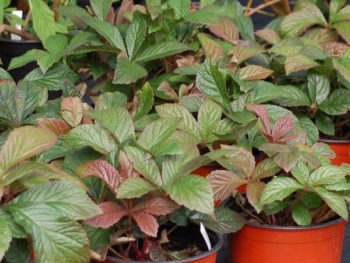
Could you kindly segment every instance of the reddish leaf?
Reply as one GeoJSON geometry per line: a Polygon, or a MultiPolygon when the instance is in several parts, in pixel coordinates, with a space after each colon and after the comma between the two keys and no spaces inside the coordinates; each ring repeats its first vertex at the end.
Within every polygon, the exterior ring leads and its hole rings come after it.
{"type": "Polygon", "coordinates": [[[39,118],[37,119],[38,127],[48,129],[54,132],[57,136],[66,135],[71,129],[71,127],[63,120],[55,118],[39,118]]]}
{"type": "Polygon", "coordinates": [[[214,193],[215,200],[223,200],[227,198],[233,194],[239,186],[240,186],[246,183],[247,181],[241,176],[226,170],[219,170],[211,172],[208,176],[208,179],[214,193]]]}
{"type": "Polygon", "coordinates": [[[123,151],[120,151],[118,158],[119,159],[120,169],[120,179],[121,179],[120,183],[126,179],[131,177],[135,177],[139,176],[139,175],[134,168],[132,163],[127,156],[123,151]]]}
{"type": "Polygon", "coordinates": [[[235,42],[238,38],[239,40],[239,32],[233,21],[232,21],[228,19],[221,19],[218,23],[217,25],[213,25],[209,26],[209,29],[214,35],[234,44],[237,42],[235,42]]]}
{"type": "Polygon", "coordinates": [[[175,102],[178,102],[179,100],[178,96],[174,90],[169,83],[170,82],[164,81],[162,81],[159,86],[158,91],[160,91],[164,92],[166,96],[169,96],[167,97],[175,102]]]}
{"type": "Polygon", "coordinates": [[[153,215],[147,213],[141,212],[136,212],[138,213],[133,213],[132,216],[136,222],[139,228],[146,234],[153,237],[157,237],[157,234],[159,226],[156,219],[153,215]]]}
{"type": "Polygon", "coordinates": [[[260,119],[262,123],[264,128],[263,133],[268,134],[266,135],[271,135],[271,129],[269,117],[267,112],[264,106],[263,105],[251,104],[247,104],[247,109],[255,113],[260,119]]]}
{"type": "Polygon", "coordinates": [[[265,184],[262,182],[252,182],[247,185],[246,192],[247,198],[250,204],[255,208],[258,213],[262,210],[261,206],[259,204],[260,197],[262,192],[265,187],[265,184]]]}
{"type": "Polygon", "coordinates": [[[131,213],[140,213],[138,212],[148,213],[157,216],[162,215],[166,215],[170,213],[174,210],[178,208],[178,205],[174,202],[173,201],[166,198],[158,197],[151,199],[138,204],[132,209],[131,213]]]}
{"type": "Polygon", "coordinates": [[[274,141],[276,141],[288,133],[293,127],[293,118],[292,114],[289,114],[277,120],[272,130],[272,136],[274,141]]]}
{"type": "Polygon", "coordinates": [[[113,7],[111,6],[107,14],[106,20],[111,24],[114,25],[115,21],[115,12],[113,7]]]}
{"type": "Polygon", "coordinates": [[[253,155],[250,151],[245,150],[244,148],[231,145],[221,145],[221,148],[224,149],[232,150],[232,154],[228,156],[226,156],[226,160],[230,163],[229,164],[233,166],[240,171],[246,176],[248,177],[253,173],[255,166],[255,159],[253,155]]]}
{"type": "Polygon", "coordinates": [[[61,108],[61,114],[64,120],[72,126],[75,127],[81,123],[83,115],[83,103],[82,103],[80,98],[78,97],[68,97],[62,99],[61,108]]]}
{"type": "Polygon", "coordinates": [[[123,0],[123,2],[122,2],[117,15],[116,23],[115,23],[117,26],[127,21],[124,17],[124,13],[127,12],[131,12],[133,10],[134,6],[133,0],[123,0]]]}
{"type": "Polygon", "coordinates": [[[107,185],[110,189],[112,191],[115,193],[117,187],[119,186],[120,182],[120,176],[117,170],[105,160],[95,160],[89,162],[85,164],[78,170],[78,174],[82,176],[95,176],[103,180],[107,185]]]}
{"type": "Polygon", "coordinates": [[[123,207],[114,202],[104,202],[99,205],[99,206],[103,212],[104,213],[88,220],[84,221],[84,224],[86,224],[90,226],[95,227],[107,228],[117,223],[123,217],[127,215],[127,210],[123,207]]]}

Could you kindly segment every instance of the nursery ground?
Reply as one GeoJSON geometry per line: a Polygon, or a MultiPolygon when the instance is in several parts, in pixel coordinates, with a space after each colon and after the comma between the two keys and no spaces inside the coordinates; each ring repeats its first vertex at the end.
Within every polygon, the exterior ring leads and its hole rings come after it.
{"type": "MultiPolygon", "coordinates": [[[[343,247],[342,259],[341,263],[350,263],[350,220],[349,223],[348,223],[345,231],[345,235],[343,247]]],[[[217,263],[228,263],[230,262],[229,258],[229,254],[228,241],[226,236],[224,239],[224,244],[222,248],[218,254],[217,263]]]]}

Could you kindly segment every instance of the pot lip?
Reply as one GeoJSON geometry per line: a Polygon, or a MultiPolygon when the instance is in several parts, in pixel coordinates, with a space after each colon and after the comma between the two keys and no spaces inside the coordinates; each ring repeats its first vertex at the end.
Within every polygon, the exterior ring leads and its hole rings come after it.
{"type": "Polygon", "coordinates": [[[314,230],[323,228],[339,224],[340,223],[344,222],[346,221],[342,218],[337,218],[337,219],[324,223],[316,225],[308,226],[305,227],[301,226],[280,226],[276,225],[260,224],[255,223],[246,221],[246,225],[255,227],[260,228],[273,230],[286,231],[305,230],[314,230]]]}
{"type": "MultiPolygon", "coordinates": [[[[222,247],[223,243],[223,239],[222,235],[219,234],[212,231],[209,231],[213,234],[216,235],[218,239],[217,243],[213,246],[211,250],[207,251],[204,252],[198,255],[188,258],[180,260],[166,261],[162,262],[165,263],[183,263],[190,262],[192,261],[201,259],[206,257],[216,252],[222,247]]],[[[139,263],[152,263],[152,261],[135,261],[120,259],[115,257],[111,257],[107,256],[106,258],[109,260],[116,260],[116,262],[121,263],[132,263],[130,262],[139,263]]]]}
{"type": "Polygon", "coordinates": [[[0,38],[0,42],[13,43],[31,44],[34,43],[32,44],[37,44],[42,42],[39,40],[15,40],[4,38],[0,38]]]}
{"type": "Polygon", "coordinates": [[[318,141],[326,143],[342,144],[350,144],[350,139],[342,139],[340,140],[336,139],[321,139],[318,141]]]}

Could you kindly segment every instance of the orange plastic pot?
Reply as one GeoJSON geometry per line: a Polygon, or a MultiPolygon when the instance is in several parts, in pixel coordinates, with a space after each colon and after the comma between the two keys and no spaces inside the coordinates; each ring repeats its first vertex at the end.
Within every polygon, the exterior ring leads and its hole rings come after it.
{"type": "Polygon", "coordinates": [[[231,234],[229,238],[230,244],[230,250],[232,263],[325,263],[339,263],[341,259],[341,255],[345,223],[343,220],[339,219],[331,222],[315,226],[307,227],[284,227],[265,225],[246,224],[241,230],[234,234],[231,234]]]}
{"type": "Polygon", "coordinates": [[[332,159],[332,164],[339,165],[343,163],[347,163],[350,164],[350,140],[321,140],[321,142],[323,142],[329,145],[336,154],[336,158],[332,159]]]}
{"type": "MultiPolygon", "coordinates": [[[[216,259],[218,250],[222,247],[223,241],[223,237],[213,232],[208,232],[209,235],[211,240],[215,240],[215,244],[210,251],[204,252],[196,256],[189,258],[181,260],[165,261],[162,263],[216,263],[216,259]]],[[[103,262],[106,263],[128,263],[132,262],[137,263],[152,263],[153,261],[152,262],[148,261],[130,261],[107,256],[107,260],[103,262]]]]}

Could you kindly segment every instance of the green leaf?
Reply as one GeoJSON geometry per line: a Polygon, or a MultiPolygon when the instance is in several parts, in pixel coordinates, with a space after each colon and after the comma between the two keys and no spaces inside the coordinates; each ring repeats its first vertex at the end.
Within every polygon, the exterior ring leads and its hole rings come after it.
{"type": "Polygon", "coordinates": [[[145,149],[151,152],[152,153],[157,150],[158,147],[162,147],[160,146],[167,141],[172,134],[173,134],[177,127],[177,122],[172,119],[160,119],[146,126],[147,127],[143,130],[138,139],[138,144],[145,149]]]}
{"type": "Polygon", "coordinates": [[[22,239],[27,237],[28,236],[25,232],[23,228],[15,222],[12,216],[9,212],[5,211],[3,207],[1,210],[0,208],[0,221],[3,220],[7,223],[10,229],[12,237],[16,238],[20,238],[22,239]]]}
{"type": "Polygon", "coordinates": [[[0,77],[2,80],[6,80],[10,82],[13,82],[13,79],[11,75],[4,69],[0,67],[0,77]]]}
{"type": "Polygon", "coordinates": [[[198,113],[198,122],[203,143],[204,142],[206,142],[210,135],[212,135],[213,130],[215,129],[221,119],[222,114],[222,110],[220,106],[213,102],[209,100],[206,100],[201,106],[198,113]]]}
{"type": "Polygon", "coordinates": [[[214,214],[214,200],[213,193],[209,184],[207,180],[200,176],[192,175],[188,175],[179,178],[169,185],[167,185],[166,190],[170,197],[172,199],[179,204],[184,206],[190,209],[206,214],[214,214]]]}
{"type": "Polygon", "coordinates": [[[308,209],[308,208],[305,207],[302,202],[298,202],[297,204],[293,206],[292,211],[292,215],[293,219],[298,225],[303,226],[307,226],[311,224],[312,220],[312,218],[308,209]]]}
{"type": "Polygon", "coordinates": [[[291,172],[293,176],[297,179],[298,182],[304,185],[309,181],[309,171],[307,167],[303,161],[298,161],[297,165],[296,166],[292,168],[291,172]]]}
{"type": "Polygon", "coordinates": [[[254,170],[252,177],[255,180],[260,180],[264,178],[270,177],[275,175],[280,171],[280,167],[277,166],[273,160],[274,159],[267,158],[269,159],[265,159],[257,164],[254,170]]]}
{"type": "Polygon", "coordinates": [[[198,33],[198,38],[202,47],[206,58],[209,59],[212,63],[216,63],[218,60],[218,59],[222,58],[225,54],[223,49],[219,43],[211,38],[205,34],[204,33],[200,33],[199,35],[198,33]]]}
{"type": "Polygon", "coordinates": [[[308,94],[301,89],[295,86],[289,85],[285,85],[287,86],[279,86],[279,89],[280,87],[282,93],[281,97],[276,100],[280,105],[290,107],[304,106],[308,106],[312,104],[309,98],[308,94]]]}
{"type": "Polygon", "coordinates": [[[111,132],[117,139],[119,143],[121,143],[130,138],[134,138],[134,129],[132,119],[128,111],[124,107],[120,107],[116,106],[116,107],[106,110],[100,111],[89,112],[90,117],[91,116],[103,126],[111,132]]]}
{"type": "Polygon", "coordinates": [[[345,178],[346,174],[340,167],[332,165],[326,165],[328,166],[323,166],[312,172],[309,179],[310,184],[314,186],[319,185],[323,185],[334,184],[343,181],[345,178]]]}
{"type": "Polygon", "coordinates": [[[286,58],[285,65],[285,70],[287,75],[289,75],[293,73],[298,71],[307,70],[311,68],[313,68],[319,65],[319,64],[310,58],[306,56],[302,55],[295,55],[293,56],[289,56],[286,58]]]}
{"type": "Polygon", "coordinates": [[[226,109],[230,108],[229,107],[229,100],[227,91],[226,86],[226,82],[224,78],[218,68],[212,64],[211,64],[210,60],[206,60],[202,65],[197,75],[196,80],[197,87],[202,93],[208,97],[221,105],[226,109]]]}
{"type": "Polygon", "coordinates": [[[126,33],[125,41],[126,43],[128,54],[129,59],[132,60],[134,59],[140,48],[142,46],[146,36],[147,26],[146,22],[143,18],[138,17],[133,20],[133,21],[128,27],[126,33]]]}
{"type": "Polygon", "coordinates": [[[31,62],[35,61],[35,57],[36,49],[32,49],[23,54],[23,55],[12,58],[10,63],[8,67],[8,71],[9,70],[21,67],[31,62]]]}
{"type": "Polygon", "coordinates": [[[318,195],[323,199],[330,208],[340,216],[346,220],[348,219],[348,210],[347,205],[344,199],[341,195],[336,193],[330,192],[321,187],[316,187],[315,190],[318,195]]]}
{"type": "Polygon", "coordinates": [[[155,44],[146,48],[138,54],[136,58],[133,60],[136,62],[146,62],[159,59],[176,54],[181,53],[188,50],[190,48],[186,45],[181,43],[174,40],[169,40],[171,41],[167,41],[155,44]]]}
{"type": "Polygon", "coordinates": [[[136,110],[136,112],[134,116],[134,121],[140,120],[143,117],[152,109],[154,101],[154,97],[153,90],[148,81],[142,87],[142,89],[136,92],[136,96],[137,96],[139,100],[139,104],[136,110]]]}
{"type": "Polygon", "coordinates": [[[318,141],[319,139],[319,131],[317,126],[313,123],[311,119],[310,119],[306,116],[303,115],[298,117],[300,126],[306,131],[307,139],[307,143],[312,145],[318,141]]]}
{"type": "Polygon", "coordinates": [[[101,211],[82,189],[71,183],[61,181],[63,182],[57,182],[40,185],[25,192],[10,202],[5,208],[12,212],[15,211],[21,211],[33,209],[33,210],[38,209],[44,211],[50,212],[51,215],[61,216],[63,215],[68,218],[76,220],[81,220],[93,217],[101,213],[101,211]]]}
{"type": "Polygon", "coordinates": [[[90,124],[84,124],[78,126],[70,131],[66,136],[65,139],[68,145],[73,148],[79,148],[87,146],[93,147],[92,148],[97,151],[105,154],[115,149],[116,149],[116,144],[106,130],[102,128],[98,125],[90,124]]]}
{"type": "Polygon", "coordinates": [[[44,1],[40,0],[32,0],[32,17],[33,27],[38,37],[39,37],[45,48],[49,47],[46,42],[49,36],[54,35],[57,33],[66,33],[67,31],[66,27],[63,25],[55,22],[54,17],[54,13],[47,5],[44,1]]]}
{"type": "Polygon", "coordinates": [[[204,24],[204,25],[213,24],[217,24],[221,18],[228,18],[232,19],[236,17],[236,13],[238,8],[236,4],[232,4],[220,5],[212,4],[214,5],[208,5],[195,12],[191,12],[183,18],[186,20],[190,22],[204,24]]]}
{"type": "Polygon", "coordinates": [[[265,187],[265,183],[261,182],[251,182],[247,184],[246,192],[247,198],[251,206],[252,205],[258,214],[259,213],[263,210],[263,208],[259,202],[261,195],[265,187]]]}
{"type": "Polygon", "coordinates": [[[344,58],[344,57],[340,59],[334,59],[332,60],[334,69],[336,69],[338,77],[341,83],[348,89],[350,89],[350,59],[348,58],[344,58]]]}
{"type": "Polygon", "coordinates": [[[330,91],[330,84],[328,79],[325,75],[314,73],[310,73],[312,74],[308,74],[307,78],[308,84],[308,88],[311,100],[316,103],[319,104],[323,102],[328,96],[330,91]]]}
{"type": "Polygon", "coordinates": [[[79,78],[77,74],[73,71],[65,64],[57,64],[52,67],[44,74],[39,67],[35,69],[25,76],[24,80],[27,80],[41,87],[45,87],[49,90],[58,90],[62,89],[67,86],[67,83],[74,84],[79,78]]]}
{"type": "Polygon", "coordinates": [[[256,104],[260,104],[266,102],[279,98],[283,96],[283,89],[280,88],[280,86],[275,85],[269,82],[263,81],[258,81],[254,88],[251,91],[251,96],[252,102],[256,104]]]}
{"type": "Polygon", "coordinates": [[[84,230],[87,234],[90,241],[90,245],[91,249],[98,253],[103,253],[108,246],[110,242],[110,237],[112,233],[113,235],[114,229],[112,228],[105,229],[101,228],[94,228],[87,225],[83,225],[84,230]]]}
{"type": "Polygon", "coordinates": [[[6,261],[6,262],[13,263],[21,262],[22,263],[31,263],[32,261],[30,260],[32,253],[32,247],[30,243],[27,239],[12,239],[10,246],[5,255],[6,261]]]}
{"type": "Polygon", "coordinates": [[[7,170],[21,161],[32,157],[50,148],[55,144],[56,140],[56,135],[52,132],[46,129],[37,128],[32,126],[23,126],[25,127],[16,128],[9,134],[5,143],[1,149],[0,154],[0,177],[1,175],[1,171],[7,171],[7,170]]]}
{"type": "Polygon", "coordinates": [[[0,105],[1,109],[0,114],[0,118],[1,122],[5,121],[10,126],[17,126],[17,121],[15,118],[17,114],[17,110],[15,100],[15,90],[16,88],[15,83],[11,82],[9,83],[1,83],[0,86],[0,105]]]}
{"type": "Polygon", "coordinates": [[[101,21],[97,18],[91,17],[91,16],[87,14],[81,17],[91,28],[95,29],[97,33],[101,35],[113,46],[123,51],[126,51],[124,41],[118,29],[115,25],[110,24],[110,23],[105,21],[101,21]]]}
{"type": "Polygon", "coordinates": [[[42,162],[46,162],[46,163],[50,162],[55,159],[58,159],[65,156],[71,149],[71,147],[69,147],[64,138],[65,137],[58,137],[58,138],[54,146],[48,150],[39,155],[38,159],[37,160],[42,162]]]}
{"type": "Polygon", "coordinates": [[[350,90],[340,89],[336,89],[330,96],[319,105],[321,110],[330,115],[338,115],[345,114],[348,109],[349,111],[350,107],[350,90]]]}
{"type": "Polygon", "coordinates": [[[99,19],[103,21],[106,20],[107,15],[111,6],[114,1],[115,0],[91,0],[90,4],[94,12],[99,19]]]}
{"type": "Polygon", "coordinates": [[[214,219],[208,215],[197,213],[191,214],[190,219],[194,222],[198,224],[203,223],[206,228],[223,235],[224,234],[234,233],[241,229],[245,223],[244,217],[238,213],[228,208],[223,207],[215,208],[215,216],[217,220],[214,219]]]}
{"type": "Polygon", "coordinates": [[[199,126],[198,124],[190,112],[189,112],[182,106],[178,104],[162,104],[164,105],[160,105],[156,106],[156,110],[159,116],[166,119],[172,118],[178,124],[178,128],[183,131],[191,135],[196,139],[199,141],[201,141],[199,126]]]}
{"type": "Polygon", "coordinates": [[[346,2],[346,0],[332,0],[331,2],[330,0],[330,5],[329,10],[330,8],[330,14],[329,18],[330,22],[334,22],[334,19],[335,21],[338,14],[337,14],[342,7],[343,7],[346,2]]]}
{"type": "Polygon", "coordinates": [[[29,207],[12,209],[11,212],[16,222],[25,228],[26,232],[32,237],[35,256],[35,261],[40,262],[62,262],[62,258],[66,262],[84,263],[89,261],[90,257],[89,241],[86,234],[80,225],[76,222],[70,219],[62,217],[52,214],[52,209],[49,210],[44,207],[39,205],[29,207]]]}
{"type": "Polygon", "coordinates": [[[126,106],[127,100],[127,99],[126,95],[120,92],[116,91],[112,92],[103,92],[98,98],[98,102],[97,100],[95,109],[100,110],[105,110],[111,108],[112,108],[115,106],[119,106],[121,107],[126,106]]]}
{"type": "Polygon", "coordinates": [[[0,259],[1,261],[5,253],[8,249],[10,245],[10,243],[12,239],[11,231],[7,223],[7,222],[0,218],[0,231],[1,235],[0,244],[0,259]]]}
{"type": "Polygon", "coordinates": [[[334,136],[335,134],[335,129],[333,121],[328,115],[321,113],[317,113],[315,121],[317,127],[322,133],[327,135],[334,136]]]}
{"type": "Polygon", "coordinates": [[[307,2],[307,8],[301,11],[294,12],[286,16],[282,21],[281,26],[281,30],[282,34],[288,37],[294,37],[299,35],[307,28],[314,25],[319,25],[327,27],[327,22],[324,17],[322,13],[317,6],[311,3],[307,2]]]}
{"type": "Polygon", "coordinates": [[[321,206],[322,202],[322,200],[319,195],[313,192],[305,192],[302,197],[302,201],[305,206],[310,209],[315,209],[321,206]]]}
{"type": "Polygon", "coordinates": [[[350,42],[350,33],[349,31],[350,21],[344,21],[334,24],[333,27],[337,30],[338,34],[347,42],[348,45],[350,42]]]}
{"type": "Polygon", "coordinates": [[[176,19],[179,19],[189,14],[191,2],[191,0],[169,0],[168,3],[169,6],[173,9],[175,13],[176,19]]]}
{"type": "Polygon", "coordinates": [[[131,160],[134,165],[136,170],[146,178],[156,185],[160,186],[164,183],[162,183],[162,178],[158,167],[155,161],[152,159],[141,150],[135,147],[131,146],[128,146],[124,149],[127,154],[129,159],[131,160]]]}
{"type": "Polygon", "coordinates": [[[140,65],[125,58],[119,58],[117,62],[117,63],[113,80],[114,85],[115,84],[128,84],[136,82],[139,79],[146,76],[147,75],[147,71],[145,68],[140,65]]]}
{"type": "Polygon", "coordinates": [[[237,26],[237,27],[242,37],[247,40],[251,40],[253,41],[255,40],[254,33],[254,26],[251,18],[247,16],[239,15],[234,18],[235,25],[237,26]]]}
{"type": "Polygon", "coordinates": [[[303,186],[295,180],[291,178],[285,177],[276,177],[276,178],[269,182],[264,189],[261,196],[260,200],[260,204],[263,205],[279,200],[280,201],[287,197],[294,192],[300,189],[303,189],[303,186]]]}
{"type": "Polygon", "coordinates": [[[131,177],[122,182],[120,186],[117,191],[117,197],[118,199],[122,199],[126,198],[127,199],[136,198],[144,195],[151,191],[155,190],[154,186],[144,179],[140,177],[131,177]]]}

